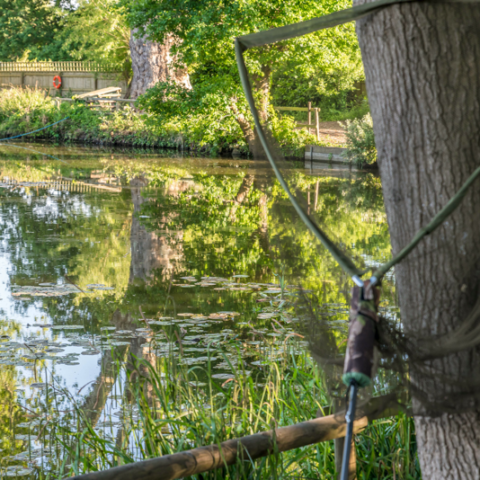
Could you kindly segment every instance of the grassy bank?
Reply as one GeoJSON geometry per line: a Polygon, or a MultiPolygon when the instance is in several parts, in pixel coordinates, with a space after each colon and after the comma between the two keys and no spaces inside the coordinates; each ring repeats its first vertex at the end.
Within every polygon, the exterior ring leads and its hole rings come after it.
{"type": "MultiPolygon", "coordinates": [[[[229,154],[235,151],[243,155],[248,155],[248,148],[240,128],[233,115],[217,118],[219,113],[214,107],[208,112],[197,113],[193,112],[179,116],[164,116],[158,114],[141,112],[137,109],[128,106],[120,111],[113,111],[107,108],[91,109],[82,102],[62,103],[58,109],[54,99],[45,95],[44,90],[27,88],[3,90],[0,99],[0,138],[16,136],[39,129],[68,117],[66,121],[28,136],[29,140],[38,139],[57,142],[140,147],[167,148],[212,154],[229,154]]],[[[286,154],[293,157],[303,157],[305,145],[315,144],[329,146],[318,141],[314,135],[305,129],[297,129],[294,117],[289,115],[275,116],[273,109],[270,128],[286,154]]],[[[363,113],[365,106],[346,112],[339,112],[339,119],[354,117],[363,113]]]]}
{"type": "MultiPolygon", "coordinates": [[[[67,117],[66,121],[42,131],[29,135],[29,139],[39,139],[60,142],[79,142],[87,144],[140,146],[149,147],[170,148],[215,154],[222,153],[229,153],[235,150],[247,155],[248,149],[238,124],[231,118],[216,122],[204,115],[186,115],[182,118],[163,120],[161,116],[144,113],[128,106],[120,111],[112,111],[108,109],[90,109],[83,102],[63,103],[57,108],[54,99],[45,95],[41,89],[4,89],[0,98],[0,137],[10,137],[38,129],[67,117]]],[[[272,121],[273,132],[282,146],[293,156],[299,155],[305,145],[314,141],[314,137],[305,130],[293,131],[293,119],[287,117],[272,121]]]]}

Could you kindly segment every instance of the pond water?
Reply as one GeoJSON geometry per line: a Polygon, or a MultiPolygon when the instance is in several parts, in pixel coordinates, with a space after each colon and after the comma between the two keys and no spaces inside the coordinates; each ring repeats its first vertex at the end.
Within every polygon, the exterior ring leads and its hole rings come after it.
{"type": "MultiPolygon", "coordinates": [[[[166,359],[174,359],[176,367],[196,374],[197,390],[215,378],[224,390],[238,377],[238,351],[242,356],[241,372],[262,387],[262,369],[267,362],[286,354],[288,344],[295,356],[307,351],[295,311],[288,306],[298,293],[298,284],[312,293],[324,315],[330,316],[341,345],[347,327],[350,280],[302,225],[267,164],[241,159],[191,158],[166,153],[23,144],[0,146],[0,383],[0,468],[3,476],[37,476],[47,472],[61,479],[65,472],[94,468],[74,459],[72,438],[83,429],[75,412],[125,452],[139,426],[125,431],[125,411],[134,424],[141,407],[127,387],[134,370],[140,377],[166,359]]],[[[309,209],[318,213],[333,238],[349,248],[368,267],[385,261],[391,252],[379,178],[375,175],[327,165],[311,170],[297,163],[296,179],[309,202],[309,209]]],[[[390,277],[385,280],[382,309],[396,313],[394,280],[390,277]]],[[[147,458],[159,452],[142,450],[143,439],[128,451],[131,459],[147,458]]],[[[157,403],[159,393],[144,400],[157,412],[167,407],[157,403]]],[[[157,370],[159,377],[173,375],[163,367],[157,370]]],[[[168,421],[161,432],[173,434],[168,421]]],[[[106,453],[105,466],[116,454],[106,453]]],[[[175,379],[186,381],[180,372],[175,379]]]]}

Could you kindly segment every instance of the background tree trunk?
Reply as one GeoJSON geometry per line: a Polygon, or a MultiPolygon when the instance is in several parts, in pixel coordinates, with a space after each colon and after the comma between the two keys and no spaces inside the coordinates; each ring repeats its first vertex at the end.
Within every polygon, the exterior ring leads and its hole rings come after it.
{"type": "Polygon", "coordinates": [[[174,68],[176,56],[171,54],[171,50],[177,40],[173,35],[168,36],[163,44],[151,41],[145,36],[137,39],[138,29],[134,29],[131,34],[130,43],[130,48],[132,61],[133,77],[130,93],[130,97],[134,99],[143,94],[158,82],[170,79],[186,88],[191,89],[190,79],[186,69],[174,68]]]}
{"type": "MultiPolygon", "coordinates": [[[[397,253],[412,237],[456,192],[480,162],[480,7],[473,5],[418,3],[393,6],[356,23],[365,69],[368,96],[372,114],[393,253],[397,253]]],[[[480,185],[476,183],[458,210],[437,232],[426,238],[411,256],[395,268],[401,312],[406,332],[417,337],[448,333],[460,324],[473,307],[479,295],[480,185]]],[[[460,411],[452,415],[443,414],[439,417],[419,416],[415,420],[423,480],[480,479],[480,424],[477,412],[460,411]]],[[[458,378],[464,377],[474,380],[480,364],[478,352],[464,352],[430,362],[432,375],[415,375],[411,381],[428,392],[431,399],[437,399],[455,391],[453,385],[434,375],[435,371],[458,378]]]]}

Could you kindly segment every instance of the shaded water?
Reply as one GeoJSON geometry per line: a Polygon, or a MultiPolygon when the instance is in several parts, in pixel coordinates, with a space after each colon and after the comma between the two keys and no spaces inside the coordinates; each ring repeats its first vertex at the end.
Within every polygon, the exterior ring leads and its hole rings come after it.
{"type": "MultiPolygon", "coordinates": [[[[288,340],[295,355],[305,351],[305,341],[298,336],[297,317],[287,306],[299,283],[317,298],[324,314],[330,316],[341,346],[346,335],[350,281],[302,225],[266,164],[237,159],[188,158],[157,154],[22,144],[20,148],[0,145],[0,329],[0,380],[1,384],[0,449],[2,476],[26,476],[34,468],[55,471],[61,459],[69,463],[59,445],[66,437],[50,432],[59,415],[71,423],[74,404],[86,414],[92,426],[117,442],[124,435],[122,414],[128,403],[131,420],[136,418],[134,398],[125,394],[127,378],[137,358],[153,366],[159,358],[175,358],[179,366],[196,368],[199,389],[208,375],[222,384],[235,377],[236,349],[242,347],[243,373],[261,385],[266,343],[270,360],[285,354],[288,340]],[[226,354],[215,353],[214,348],[224,345],[226,354]]],[[[309,207],[319,212],[332,237],[353,249],[368,267],[388,259],[390,247],[379,179],[375,175],[326,166],[312,171],[298,164],[297,180],[309,199],[309,207]]],[[[385,281],[382,310],[396,312],[394,283],[391,277],[385,281]]],[[[137,448],[131,455],[135,460],[149,456],[137,448]]]]}

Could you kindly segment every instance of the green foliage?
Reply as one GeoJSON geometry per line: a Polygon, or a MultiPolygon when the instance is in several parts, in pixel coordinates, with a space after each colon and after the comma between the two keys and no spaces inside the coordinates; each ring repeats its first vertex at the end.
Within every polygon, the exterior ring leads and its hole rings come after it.
{"type": "Polygon", "coordinates": [[[338,105],[327,102],[320,102],[321,108],[320,117],[321,121],[338,121],[353,120],[364,117],[365,115],[369,114],[370,110],[368,100],[365,98],[360,101],[355,101],[352,106],[348,101],[342,102],[338,105]]]}
{"type": "MultiPolygon", "coordinates": [[[[154,92],[148,93],[142,104],[158,122],[164,122],[163,115],[175,121],[181,131],[189,131],[200,142],[220,144],[234,141],[240,145],[244,134],[235,120],[240,114],[248,119],[248,111],[241,91],[233,47],[235,37],[324,15],[350,6],[346,0],[339,2],[325,0],[321,2],[293,0],[283,1],[260,0],[215,2],[211,0],[172,0],[166,4],[155,0],[122,0],[130,26],[145,30],[151,39],[163,42],[173,31],[178,39],[175,48],[178,65],[188,65],[194,91],[182,93],[167,86],[158,86],[154,92]],[[162,103],[166,98],[168,105],[162,103]]],[[[274,119],[275,115],[267,107],[271,95],[266,91],[271,87],[274,102],[281,105],[305,104],[308,100],[338,95],[353,89],[355,82],[362,79],[363,71],[353,25],[346,25],[274,45],[248,51],[246,58],[253,86],[262,104],[262,110],[277,127],[276,131],[285,134],[287,123],[274,119]]],[[[307,134],[291,132],[289,148],[304,147],[307,134]]],[[[282,144],[286,143],[286,135],[277,136],[282,144]]]]}
{"type": "MultiPolygon", "coordinates": [[[[30,136],[28,138],[43,138],[57,141],[95,143],[125,145],[178,148],[203,151],[213,153],[227,152],[235,147],[248,152],[244,138],[236,123],[234,114],[226,104],[228,98],[221,93],[229,90],[233,95],[239,88],[231,83],[225,83],[222,89],[207,83],[202,93],[196,96],[194,91],[188,91],[174,85],[160,83],[139,100],[139,104],[146,113],[140,113],[128,107],[123,110],[113,112],[107,109],[93,110],[89,108],[82,102],[62,103],[59,110],[51,97],[46,97],[44,90],[28,88],[4,90],[0,99],[0,137],[13,136],[35,130],[69,116],[66,121],[30,136]],[[165,103],[161,100],[167,93],[169,98],[165,103]],[[157,109],[161,111],[161,115],[155,113],[157,109]],[[221,115],[226,109],[227,115],[221,115]],[[184,115],[187,110],[190,114],[184,115]]],[[[302,155],[302,149],[306,143],[314,143],[315,139],[304,130],[294,130],[293,120],[289,117],[277,118],[272,115],[270,127],[282,146],[289,155],[302,155]]]]}
{"type": "MultiPolygon", "coordinates": [[[[132,27],[145,28],[150,38],[162,42],[172,31],[181,40],[177,46],[180,56],[180,61],[188,65],[193,72],[200,71],[207,73],[208,71],[223,72],[232,75],[236,74],[233,40],[237,36],[277,27],[330,13],[350,6],[346,0],[340,2],[325,0],[321,2],[292,0],[283,1],[259,0],[252,0],[241,2],[230,0],[220,3],[210,0],[172,0],[167,4],[152,0],[133,1],[129,0],[121,0],[121,4],[126,7],[129,22],[132,27]]],[[[314,34],[277,46],[254,53],[252,62],[273,67],[277,70],[288,63],[303,71],[314,73],[318,71],[309,61],[318,61],[326,72],[345,67],[345,60],[348,59],[358,69],[360,65],[359,49],[356,43],[353,25],[347,25],[314,34]]]]}
{"type": "MultiPolygon", "coordinates": [[[[160,82],[139,99],[138,103],[147,113],[145,118],[147,125],[167,131],[177,131],[178,141],[184,144],[194,143],[214,153],[237,148],[247,153],[248,147],[236,119],[239,112],[250,119],[249,111],[240,86],[229,76],[201,78],[190,91],[172,82],[160,82]]],[[[314,135],[308,133],[306,129],[297,130],[293,119],[288,116],[277,117],[271,108],[268,127],[288,155],[302,156],[304,145],[316,142],[314,135]]]]}
{"type": "Polygon", "coordinates": [[[69,119],[59,124],[37,133],[30,135],[28,139],[41,138],[57,141],[111,144],[140,146],[179,147],[180,125],[169,125],[167,129],[161,125],[147,124],[143,116],[127,106],[124,110],[111,112],[108,108],[95,111],[89,108],[83,102],[62,103],[61,108],[57,109],[52,98],[45,96],[45,92],[39,89],[26,88],[3,90],[0,100],[0,138],[26,133],[68,117],[69,119]]]}
{"type": "Polygon", "coordinates": [[[117,8],[115,0],[81,0],[77,2],[70,1],[30,0],[0,0],[0,61],[31,60],[45,61],[88,60],[119,64],[123,66],[123,75],[127,80],[131,78],[131,64],[129,48],[130,32],[121,8],[117,8]]]}
{"type": "Polygon", "coordinates": [[[352,121],[347,120],[347,143],[348,147],[346,153],[346,157],[353,163],[360,167],[367,165],[372,165],[376,163],[377,157],[373,127],[373,121],[371,115],[368,114],[361,119],[356,119],[352,121]]]}
{"type": "Polygon", "coordinates": [[[357,459],[357,475],[360,480],[375,479],[397,478],[407,480],[417,480],[421,478],[420,466],[417,454],[417,444],[415,434],[414,418],[409,418],[400,413],[397,417],[373,421],[365,430],[362,435],[357,435],[355,440],[357,459]]]}
{"type": "Polygon", "coordinates": [[[47,0],[0,0],[0,61],[14,61],[21,56],[23,60],[51,60],[58,61],[71,59],[69,53],[62,48],[61,36],[63,19],[71,7],[67,2],[54,2],[47,0]]]}
{"type": "Polygon", "coordinates": [[[126,24],[126,20],[121,8],[116,8],[117,0],[79,0],[78,8],[67,16],[64,23],[65,28],[62,36],[63,48],[74,60],[86,60],[111,62],[122,66],[123,76],[128,81],[132,75],[129,45],[130,35],[130,29],[126,24]]]}
{"type": "Polygon", "coordinates": [[[147,124],[168,131],[176,132],[178,136],[178,142],[184,144],[195,143],[202,147],[206,146],[215,151],[219,151],[237,146],[245,150],[246,146],[242,133],[235,119],[235,113],[232,109],[232,97],[237,99],[236,108],[247,114],[247,106],[240,86],[230,76],[214,76],[206,78],[199,78],[191,91],[171,82],[160,82],[149,90],[139,100],[139,106],[147,112],[146,119],[147,124]]]}

